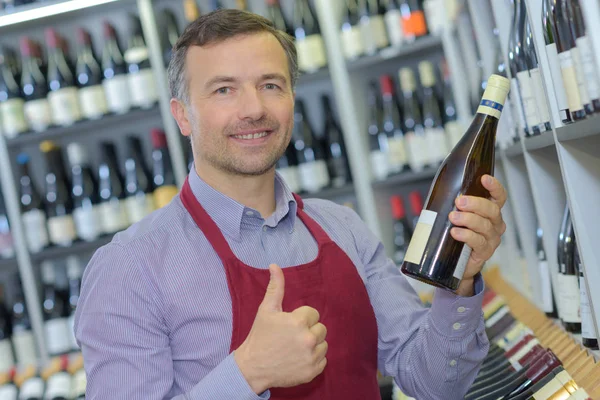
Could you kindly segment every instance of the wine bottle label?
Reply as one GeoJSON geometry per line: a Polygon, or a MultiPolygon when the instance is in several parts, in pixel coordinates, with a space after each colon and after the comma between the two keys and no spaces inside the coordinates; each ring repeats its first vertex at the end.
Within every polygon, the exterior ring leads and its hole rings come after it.
{"type": "Polygon", "coordinates": [[[585,278],[582,276],[579,277],[580,295],[580,306],[582,326],[582,337],[588,339],[598,339],[595,331],[595,326],[590,305],[585,278]]]}
{"type": "Polygon", "coordinates": [[[149,53],[147,47],[135,47],[127,50],[124,54],[124,59],[127,64],[139,64],[149,59],[149,53]]]}
{"type": "Polygon", "coordinates": [[[37,361],[35,341],[32,331],[28,330],[22,330],[24,331],[14,332],[12,339],[15,350],[17,362],[18,366],[23,366],[36,365],[37,361]]]}
{"type": "Polygon", "coordinates": [[[428,28],[431,34],[439,36],[442,35],[444,28],[446,25],[446,11],[447,5],[443,3],[448,3],[448,1],[435,0],[428,0],[423,3],[424,10],[428,28]]]}
{"type": "Polygon", "coordinates": [[[47,98],[24,102],[24,114],[29,125],[35,132],[41,132],[47,129],[52,123],[52,115],[50,105],[47,98]]]}
{"type": "Polygon", "coordinates": [[[467,264],[471,254],[472,249],[468,245],[464,244],[456,266],[453,275],[457,280],[462,280],[467,264]]]}
{"type": "Polygon", "coordinates": [[[329,165],[333,175],[331,179],[332,186],[336,188],[342,187],[349,183],[349,178],[348,173],[346,167],[346,163],[345,158],[339,157],[329,159],[330,164],[329,165]]]}
{"type": "Polygon", "coordinates": [[[546,45],[546,52],[548,57],[550,69],[550,73],[552,81],[556,99],[557,105],[559,110],[567,110],[569,106],[562,77],[559,57],[555,43],[551,43],[553,44],[546,45]]]}
{"type": "Polygon", "coordinates": [[[561,273],[558,276],[557,282],[558,286],[558,301],[561,305],[559,309],[561,313],[560,317],[564,322],[571,323],[581,323],[580,308],[580,293],[578,283],[578,277],[574,275],[566,275],[561,273]]]}
{"type": "Polygon", "coordinates": [[[437,216],[437,213],[433,211],[424,209],[421,213],[417,224],[407,250],[405,258],[405,261],[415,264],[420,265],[423,254],[428,241],[437,216]]]}
{"type": "Polygon", "coordinates": [[[58,355],[69,352],[71,348],[70,343],[70,335],[68,322],[66,318],[56,318],[46,321],[45,324],[46,344],[50,355],[58,355]]]}
{"type": "Polygon", "coordinates": [[[427,144],[427,140],[425,135],[416,135],[414,131],[410,131],[405,134],[405,138],[408,154],[409,164],[411,168],[414,172],[418,172],[424,169],[425,165],[428,163],[429,159],[427,144]]]}
{"type": "Polygon", "coordinates": [[[558,380],[556,376],[554,378],[533,394],[532,398],[535,400],[557,399],[562,398],[566,399],[570,397],[567,391],[566,396],[562,394],[558,397],[554,397],[554,394],[559,393],[564,390],[563,384],[558,380]]]}
{"type": "Polygon", "coordinates": [[[167,185],[165,186],[161,186],[154,190],[153,195],[154,199],[154,203],[157,209],[159,209],[165,206],[170,203],[173,198],[179,193],[179,189],[175,186],[171,185],[167,185]]]}
{"type": "Polygon", "coordinates": [[[566,51],[559,54],[562,80],[567,98],[569,109],[572,113],[578,111],[583,110],[583,103],[580,95],[571,51],[566,51]]]}
{"type": "Polygon", "coordinates": [[[514,362],[518,362],[526,355],[535,347],[541,344],[540,343],[537,338],[532,338],[529,342],[516,352],[513,356],[509,358],[509,361],[514,362]]]}
{"type": "Polygon", "coordinates": [[[298,57],[298,64],[300,71],[309,73],[313,72],[327,65],[327,61],[324,43],[320,34],[314,34],[305,37],[305,38],[296,41],[296,45],[298,57]]]}
{"type": "Polygon", "coordinates": [[[521,90],[521,98],[523,105],[527,126],[531,128],[540,125],[542,122],[538,110],[532,81],[528,71],[522,71],[517,73],[517,77],[519,82],[519,86],[521,90]]]}
{"type": "Polygon", "coordinates": [[[517,78],[513,77],[511,80],[511,96],[513,96],[514,100],[515,107],[518,115],[518,119],[517,121],[519,130],[522,131],[527,127],[523,106],[523,102],[521,96],[521,94],[517,78]]]}
{"type": "Polygon", "coordinates": [[[301,184],[304,190],[310,193],[315,193],[329,185],[329,176],[326,164],[322,159],[317,161],[303,163],[298,166],[298,170],[301,184]]]}
{"type": "Polygon", "coordinates": [[[446,135],[444,129],[440,127],[433,127],[431,128],[425,128],[425,133],[427,144],[429,151],[429,163],[434,165],[439,163],[443,161],[449,153],[449,149],[447,148],[446,135]]]}
{"type": "Polygon", "coordinates": [[[131,107],[131,101],[129,89],[128,75],[123,74],[121,75],[117,75],[110,79],[105,79],[102,84],[105,92],[108,108],[112,112],[118,114],[123,114],[129,111],[131,107]]]}
{"type": "Polygon", "coordinates": [[[128,76],[129,86],[132,104],[137,107],[144,108],[151,108],[158,100],[158,93],[152,70],[149,68],[147,69],[143,69],[136,73],[130,73],[128,76]]]}
{"type": "Polygon", "coordinates": [[[392,46],[399,46],[403,43],[404,39],[404,32],[402,26],[402,16],[400,10],[394,9],[387,12],[384,17],[387,30],[389,37],[390,42],[392,46]]]}
{"type": "Polygon", "coordinates": [[[542,123],[549,122],[550,120],[550,114],[547,103],[547,97],[545,93],[540,73],[539,68],[534,68],[530,70],[531,79],[533,86],[536,102],[540,115],[542,123]]]}
{"type": "Polygon", "coordinates": [[[87,383],[86,374],[84,369],[79,369],[73,376],[73,380],[71,398],[75,399],[79,396],[85,395],[87,383]]]}
{"type": "Polygon", "coordinates": [[[65,372],[58,372],[53,375],[48,379],[47,384],[46,392],[45,393],[46,399],[69,399],[71,391],[71,377],[69,373],[65,372]]]}
{"type": "Polygon", "coordinates": [[[155,210],[154,202],[154,198],[152,194],[139,193],[125,199],[126,206],[127,210],[127,214],[130,220],[130,223],[133,224],[138,222],[151,213],[155,210]]]}
{"type": "Polygon", "coordinates": [[[94,86],[87,87],[79,89],[79,94],[82,111],[84,117],[90,119],[99,119],[108,112],[108,107],[103,85],[96,85],[94,86]]]}
{"type": "Polygon", "coordinates": [[[579,48],[573,47],[571,51],[573,61],[573,65],[575,69],[576,78],[580,96],[581,100],[584,105],[589,104],[591,101],[588,90],[588,83],[585,78],[585,74],[583,68],[583,63],[581,58],[581,54],[579,48]]]}
{"type": "Polygon", "coordinates": [[[450,143],[449,149],[453,149],[463,137],[465,131],[461,125],[458,121],[449,121],[443,126],[446,132],[446,136],[450,143]]]}
{"type": "Polygon", "coordinates": [[[485,322],[485,326],[486,328],[490,328],[493,326],[501,319],[510,312],[510,308],[506,305],[502,307],[487,320],[485,322]]]}
{"type": "Polygon", "coordinates": [[[10,338],[8,338],[0,341],[0,373],[6,372],[10,370],[13,366],[15,364],[15,360],[13,354],[12,346],[10,338]]]}
{"type": "Polygon", "coordinates": [[[422,36],[427,34],[427,26],[425,20],[424,12],[419,10],[420,11],[414,11],[407,15],[403,16],[402,27],[403,25],[404,35],[407,37],[415,37],[422,36]]]}
{"type": "Polygon", "coordinates": [[[35,208],[22,214],[22,218],[25,236],[29,251],[32,253],[38,253],[45,247],[49,245],[49,239],[46,226],[46,216],[44,212],[35,208]]]}
{"type": "Polygon", "coordinates": [[[297,167],[288,167],[284,168],[277,169],[277,171],[283,180],[288,186],[290,190],[294,193],[299,193],[302,189],[299,176],[298,174],[297,167]]]}
{"type": "Polygon", "coordinates": [[[53,121],[56,125],[67,126],[81,120],[82,116],[79,102],[78,89],[73,87],[61,89],[55,91],[50,91],[48,94],[48,100],[52,111],[53,121]]]}
{"type": "Polygon", "coordinates": [[[389,159],[388,154],[379,150],[371,151],[370,156],[371,164],[373,179],[378,180],[382,180],[386,179],[389,173],[389,159]]]}
{"type": "Polygon", "coordinates": [[[484,307],[483,306],[484,318],[486,320],[505,304],[506,304],[503,298],[496,298],[491,302],[484,307]]]}
{"type": "Polygon", "coordinates": [[[354,59],[360,56],[364,53],[364,47],[361,32],[359,26],[353,25],[341,31],[341,35],[344,54],[346,59],[354,59]]]}
{"type": "Polygon", "coordinates": [[[538,261],[538,265],[540,276],[540,282],[542,294],[542,308],[544,312],[549,313],[553,312],[553,300],[552,289],[550,273],[548,262],[544,260],[538,261]]]}
{"type": "Polygon", "coordinates": [[[102,225],[98,207],[87,204],[73,210],[73,216],[77,234],[80,239],[90,242],[95,240],[103,234],[102,225]]]}
{"type": "Polygon", "coordinates": [[[405,141],[403,136],[396,135],[388,138],[388,149],[389,163],[390,169],[394,172],[400,172],[404,166],[408,164],[408,159],[405,145],[405,141]]]}
{"type": "Polygon", "coordinates": [[[374,29],[372,27],[372,22],[370,17],[362,17],[360,20],[360,28],[362,40],[366,54],[371,55],[375,54],[377,51],[377,46],[374,29]]]}
{"type": "Polygon", "coordinates": [[[70,346],[71,350],[75,351],[79,351],[80,349],[79,344],[78,346],[74,331],[75,321],[75,315],[73,312],[68,318],[68,324],[70,333],[69,338],[70,346]]]}
{"type": "Polygon", "coordinates": [[[18,390],[16,386],[12,384],[5,384],[1,386],[0,387],[0,400],[18,400],[18,390]]]}
{"type": "Polygon", "coordinates": [[[370,17],[371,23],[370,25],[375,43],[377,48],[381,49],[387,47],[389,43],[387,35],[385,23],[384,19],[382,15],[375,15],[370,17]]]}
{"type": "Polygon", "coordinates": [[[568,400],[587,400],[591,398],[587,392],[583,388],[579,388],[575,393],[571,394],[571,397],[568,398],[568,400]]]}
{"type": "Polygon", "coordinates": [[[20,399],[42,399],[44,394],[44,381],[39,377],[32,377],[23,383],[20,388],[20,399]]]}
{"type": "Polygon", "coordinates": [[[577,48],[579,49],[586,85],[589,95],[592,100],[600,99],[600,83],[597,68],[594,57],[592,44],[587,36],[583,36],[576,39],[577,48]]]}
{"type": "Polygon", "coordinates": [[[28,127],[24,112],[24,101],[20,98],[15,98],[0,102],[0,120],[2,124],[4,135],[9,138],[12,138],[23,132],[27,131],[28,127]]]}
{"type": "Polygon", "coordinates": [[[108,201],[104,201],[98,205],[104,233],[111,234],[125,229],[129,226],[129,222],[125,202],[115,198],[112,198],[108,201]]]}
{"type": "Polygon", "coordinates": [[[50,242],[55,245],[67,247],[71,245],[77,238],[75,224],[72,215],[65,215],[63,216],[48,218],[48,227],[50,242]]]}

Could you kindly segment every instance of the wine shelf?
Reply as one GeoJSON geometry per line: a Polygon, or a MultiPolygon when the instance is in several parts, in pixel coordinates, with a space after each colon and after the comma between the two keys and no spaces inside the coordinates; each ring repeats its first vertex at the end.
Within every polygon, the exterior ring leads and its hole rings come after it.
{"type": "Polygon", "coordinates": [[[437,172],[437,168],[428,168],[418,173],[410,172],[402,173],[388,177],[386,180],[380,181],[376,181],[371,184],[374,189],[386,189],[401,185],[406,184],[424,181],[433,179],[437,172]]]}
{"type": "Polygon", "coordinates": [[[35,262],[39,262],[51,259],[65,258],[71,255],[90,253],[112,241],[113,235],[106,235],[94,241],[90,242],[79,241],[68,247],[52,247],[45,249],[38,253],[31,255],[32,261],[35,262]]]}
{"type": "Polygon", "coordinates": [[[10,259],[0,259],[0,271],[15,270],[15,272],[18,266],[16,259],[12,258],[10,259]]]}
{"type": "Polygon", "coordinates": [[[115,127],[141,120],[155,119],[160,120],[161,116],[157,105],[149,109],[136,109],[121,115],[107,115],[97,120],[85,120],[66,127],[52,127],[42,132],[28,132],[11,139],[7,139],[7,147],[14,148],[26,145],[33,144],[46,140],[51,140],[81,134],[86,134],[94,131],[100,128],[105,129],[108,127],[115,127]]]}
{"type": "Polygon", "coordinates": [[[515,157],[523,154],[523,150],[520,142],[516,142],[509,146],[504,150],[504,154],[508,157],[515,157]]]}
{"type": "Polygon", "coordinates": [[[315,82],[323,80],[327,80],[330,79],[330,73],[328,68],[323,68],[314,72],[308,73],[304,73],[300,74],[298,78],[297,85],[315,82]]]}
{"type": "Polygon", "coordinates": [[[554,138],[551,131],[548,131],[535,136],[525,138],[524,141],[526,149],[530,151],[536,150],[552,146],[554,146],[554,138]]]}
{"type": "Polygon", "coordinates": [[[331,200],[346,196],[354,195],[354,184],[349,184],[338,188],[327,188],[316,193],[301,193],[301,197],[306,198],[319,198],[324,199],[331,200]]]}
{"type": "Polygon", "coordinates": [[[598,115],[579,122],[570,124],[556,129],[556,135],[559,141],[565,141],[583,138],[592,136],[600,134],[600,115],[598,115]]]}
{"type": "Polygon", "coordinates": [[[398,48],[392,48],[392,47],[381,50],[378,54],[371,56],[366,56],[353,61],[348,62],[348,67],[349,71],[355,71],[360,70],[377,65],[387,60],[403,57],[414,57],[420,53],[428,52],[441,49],[442,41],[440,37],[434,36],[428,36],[418,39],[414,42],[398,48]]]}

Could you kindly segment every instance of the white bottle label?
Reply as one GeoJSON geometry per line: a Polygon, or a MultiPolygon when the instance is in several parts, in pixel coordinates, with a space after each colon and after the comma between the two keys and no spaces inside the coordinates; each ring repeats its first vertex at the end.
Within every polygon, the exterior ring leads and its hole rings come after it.
{"type": "Polygon", "coordinates": [[[299,193],[302,189],[301,182],[300,184],[300,179],[297,168],[293,166],[294,167],[289,167],[277,169],[277,171],[293,193],[299,193]]]}
{"type": "Polygon", "coordinates": [[[404,38],[404,34],[402,26],[402,18],[401,13],[398,9],[394,9],[387,12],[384,17],[391,45],[394,46],[399,46],[403,44],[404,38]]]}
{"type": "Polygon", "coordinates": [[[33,130],[37,132],[41,132],[47,129],[52,123],[52,115],[50,105],[47,99],[47,98],[30,101],[25,102],[24,107],[24,113],[29,125],[33,130]]]}
{"type": "Polygon", "coordinates": [[[450,143],[449,149],[453,149],[456,145],[462,138],[464,134],[464,129],[458,121],[449,121],[443,126],[446,132],[446,136],[450,143]]]}
{"type": "Polygon", "coordinates": [[[590,97],[593,100],[600,99],[600,85],[597,68],[594,58],[591,42],[587,36],[583,36],[575,40],[580,54],[586,86],[590,97]]]}
{"type": "Polygon", "coordinates": [[[584,105],[590,104],[590,96],[588,90],[588,83],[585,78],[585,75],[583,67],[583,63],[581,58],[581,54],[579,48],[573,47],[571,51],[577,82],[578,87],[581,100],[584,105]]]}
{"type": "Polygon", "coordinates": [[[557,103],[559,110],[567,110],[569,107],[566,94],[561,72],[560,63],[557,50],[555,42],[552,44],[546,45],[546,52],[549,60],[550,72],[557,103]]]}
{"type": "Polygon", "coordinates": [[[418,172],[424,169],[425,165],[428,163],[429,157],[427,146],[427,141],[425,135],[418,135],[411,131],[405,134],[406,147],[408,152],[409,164],[411,168],[414,172],[418,172]]]}
{"type": "Polygon", "coordinates": [[[372,19],[368,16],[364,16],[360,18],[359,23],[363,45],[364,43],[365,53],[369,55],[375,54],[377,51],[377,46],[374,29],[372,27],[372,19]]]}
{"type": "Polygon", "coordinates": [[[453,275],[457,280],[462,280],[467,265],[471,255],[472,249],[468,245],[464,244],[456,266],[453,275]]]}
{"type": "Polygon", "coordinates": [[[56,355],[69,352],[71,348],[70,341],[70,335],[68,322],[66,318],[55,318],[45,322],[46,344],[50,355],[56,355]]]}
{"type": "Polygon", "coordinates": [[[447,147],[446,136],[444,129],[440,127],[436,127],[432,128],[425,128],[425,134],[428,148],[429,160],[429,164],[437,164],[441,162],[445,159],[449,152],[447,147]]]}
{"type": "Polygon", "coordinates": [[[574,65],[571,51],[565,51],[558,55],[560,62],[562,79],[568,102],[570,111],[573,112],[583,110],[583,102],[580,94],[574,65]]]}
{"type": "Polygon", "coordinates": [[[23,132],[27,131],[28,127],[24,112],[24,101],[19,98],[15,98],[0,103],[0,120],[2,123],[4,134],[7,138],[12,138],[23,132]]]}
{"type": "Polygon", "coordinates": [[[103,233],[98,208],[90,204],[86,204],[73,210],[73,216],[77,234],[80,239],[90,242],[96,240],[103,233]]]}
{"type": "Polygon", "coordinates": [[[315,193],[327,186],[329,183],[329,176],[326,164],[322,159],[318,161],[303,163],[298,166],[298,170],[302,186],[304,190],[310,193],[315,193]]]}
{"type": "Polygon", "coordinates": [[[71,391],[71,377],[69,373],[65,372],[58,372],[53,375],[48,379],[46,391],[45,398],[49,400],[51,399],[60,398],[69,399],[71,391]]]}
{"type": "Polygon", "coordinates": [[[123,74],[121,75],[117,75],[110,79],[106,79],[103,81],[103,85],[106,97],[108,108],[111,112],[118,114],[123,114],[129,111],[131,107],[131,99],[128,79],[128,75],[123,74]]]}
{"type": "MultiPolygon", "coordinates": [[[[565,390],[564,386],[558,379],[554,378],[547,383],[533,394],[532,399],[546,399],[567,398],[566,396],[569,392],[565,390]],[[556,394],[560,393],[558,398],[553,395],[556,394]]],[[[572,398],[569,395],[568,399],[572,398]]]]}
{"type": "Polygon", "coordinates": [[[509,360],[512,363],[517,363],[535,347],[541,344],[539,342],[536,338],[533,338],[525,345],[512,356],[509,360]]]}
{"type": "Polygon", "coordinates": [[[538,265],[540,277],[540,281],[542,294],[542,308],[544,312],[549,313],[553,312],[552,291],[550,272],[548,262],[544,260],[545,261],[538,261],[538,265]]]}
{"type": "Polygon", "coordinates": [[[85,395],[87,384],[86,374],[84,369],[79,369],[73,376],[73,382],[72,387],[71,398],[75,399],[79,396],[85,395]]]}
{"type": "Polygon", "coordinates": [[[535,127],[541,124],[541,118],[538,112],[533,84],[528,71],[522,71],[517,73],[519,84],[521,91],[521,98],[523,105],[527,126],[531,128],[535,127]]]}
{"type": "Polygon", "coordinates": [[[580,276],[579,278],[580,292],[580,306],[582,326],[582,337],[588,339],[597,339],[596,331],[591,309],[586,285],[585,278],[580,276]]]}
{"type": "Polygon", "coordinates": [[[103,86],[101,85],[96,85],[94,86],[86,87],[79,90],[80,101],[83,114],[84,117],[90,119],[99,119],[108,112],[107,102],[103,86]]]}
{"type": "Polygon", "coordinates": [[[298,63],[300,71],[307,72],[313,72],[327,65],[327,61],[323,39],[320,34],[313,34],[296,41],[297,52],[298,56],[298,63]]]}
{"type": "Polygon", "coordinates": [[[388,138],[389,154],[388,152],[390,169],[394,172],[400,172],[404,166],[408,164],[408,160],[404,137],[400,135],[395,135],[388,138]]]}
{"type": "Polygon", "coordinates": [[[53,122],[57,125],[66,126],[70,125],[77,121],[81,120],[82,116],[79,102],[78,89],[73,87],[61,89],[55,91],[50,91],[48,94],[48,100],[50,104],[53,118],[53,122]]]}
{"type": "Polygon", "coordinates": [[[79,346],[78,346],[74,331],[75,321],[75,315],[73,312],[68,318],[69,333],[70,332],[69,338],[71,350],[76,351],[80,350],[79,346]]]}
{"type": "Polygon", "coordinates": [[[374,15],[370,17],[372,23],[370,24],[376,46],[380,49],[388,46],[389,44],[388,38],[387,36],[385,22],[383,16],[379,15],[374,15]]]}
{"type": "Polygon", "coordinates": [[[542,123],[549,122],[550,120],[550,114],[547,103],[547,98],[545,94],[539,68],[535,68],[530,70],[531,79],[535,95],[536,102],[541,119],[542,123]]]}
{"type": "Polygon", "coordinates": [[[364,53],[364,46],[359,26],[352,25],[341,31],[341,35],[343,48],[346,59],[354,59],[360,56],[364,53]]]}
{"type": "Polygon", "coordinates": [[[77,238],[75,226],[73,218],[71,215],[65,215],[63,216],[48,218],[48,227],[50,242],[55,245],[67,247],[71,245],[77,238]]]}
{"type": "Polygon", "coordinates": [[[129,220],[126,211],[126,206],[123,201],[114,198],[107,202],[103,202],[98,206],[100,212],[103,229],[106,234],[111,234],[126,229],[129,225],[129,220]]]}
{"type": "Polygon", "coordinates": [[[18,400],[18,390],[16,386],[12,384],[5,384],[1,386],[0,387],[0,400],[18,400]]]}
{"type": "Polygon", "coordinates": [[[486,328],[490,328],[496,324],[498,322],[506,315],[510,312],[510,308],[507,306],[503,306],[486,321],[485,322],[485,326],[486,328]]]}
{"type": "Polygon", "coordinates": [[[31,253],[38,253],[45,247],[49,245],[49,239],[46,226],[46,217],[43,211],[35,209],[26,212],[22,214],[22,219],[24,227],[25,235],[28,247],[31,253]]]}
{"type": "Polygon", "coordinates": [[[42,399],[44,392],[44,381],[39,377],[34,377],[25,381],[22,385],[20,389],[19,400],[34,399],[42,399]]]}
{"type": "Polygon", "coordinates": [[[445,15],[447,8],[443,1],[437,0],[426,0],[423,4],[426,19],[428,28],[431,34],[438,36],[442,35],[444,28],[446,24],[446,15],[445,15]]]}
{"type": "Polygon", "coordinates": [[[15,362],[11,343],[11,339],[5,339],[0,341],[0,373],[6,372],[10,370],[14,366],[15,362]]]}
{"type": "Polygon", "coordinates": [[[126,198],[125,201],[127,212],[129,218],[129,222],[132,224],[136,223],[140,221],[155,210],[154,202],[154,198],[152,194],[138,193],[137,195],[131,196],[126,198]]]}
{"type": "Polygon", "coordinates": [[[28,330],[26,331],[14,332],[12,337],[13,343],[15,349],[17,365],[22,366],[37,365],[37,361],[35,341],[32,331],[28,330]]]}
{"type": "Polygon", "coordinates": [[[374,150],[376,151],[371,151],[370,156],[372,171],[373,178],[376,180],[383,180],[387,178],[389,173],[389,159],[388,154],[379,150],[374,150]]]}
{"type": "Polygon", "coordinates": [[[515,100],[514,104],[517,111],[518,117],[519,117],[517,121],[519,130],[521,132],[527,127],[527,123],[525,117],[521,95],[518,81],[516,77],[512,77],[511,80],[511,95],[515,100]]]}
{"type": "Polygon", "coordinates": [[[144,108],[151,108],[158,100],[158,93],[152,70],[148,68],[149,69],[143,69],[136,73],[130,73],[128,76],[129,86],[132,104],[137,107],[144,108]]]}
{"type": "Polygon", "coordinates": [[[580,308],[580,293],[578,283],[578,276],[559,274],[557,282],[558,284],[558,300],[561,304],[560,310],[561,312],[561,318],[564,322],[571,323],[581,323],[580,308]]]}
{"type": "Polygon", "coordinates": [[[424,209],[421,213],[416,227],[408,247],[404,261],[419,265],[420,265],[423,254],[428,241],[437,216],[437,213],[433,211],[424,209]]]}

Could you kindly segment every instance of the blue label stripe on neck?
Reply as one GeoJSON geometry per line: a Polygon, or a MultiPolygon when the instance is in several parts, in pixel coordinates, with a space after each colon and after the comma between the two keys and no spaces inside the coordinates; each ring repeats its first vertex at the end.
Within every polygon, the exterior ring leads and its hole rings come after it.
{"type": "Polygon", "coordinates": [[[503,108],[503,105],[499,103],[486,99],[482,99],[480,103],[481,106],[484,106],[492,108],[502,112],[503,108]]]}

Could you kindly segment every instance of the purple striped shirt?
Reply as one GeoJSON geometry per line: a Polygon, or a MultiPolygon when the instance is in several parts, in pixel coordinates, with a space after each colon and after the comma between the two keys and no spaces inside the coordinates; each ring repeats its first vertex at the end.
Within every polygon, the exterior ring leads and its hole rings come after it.
{"type": "MultiPolygon", "coordinates": [[[[151,399],[205,400],[228,399],[245,400],[270,398],[269,390],[258,396],[252,392],[229,351],[232,331],[232,304],[222,263],[177,196],[169,205],[115,236],[112,242],[97,251],[85,270],[75,322],[75,333],[83,353],[88,380],[86,399],[151,399]]],[[[382,244],[352,209],[324,200],[310,199],[305,202],[305,210],[349,256],[365,284],[376,315],[378,327],[378,368],[385,376],[393,376],[404,392],[420,399],[461,399],[472,382],[489,348],[481,310],[483,283],[479,277],[476,281],[476,296],[465,298],[437,289],[431,309],[425,308],[406,278],[386,255],[382,244]]],[[[209,186],[192,170],[189,177],[193,193],[220,228],[236,256],[245,263],[256,268],[267,268],[271,262],[284,268],[309,262],[317,256],[316,242],[296,214],[296,203],[287,185],[277,175],[275,184],[276,212],[264,220],[257,211],[240,204],[209,186]]]]}

